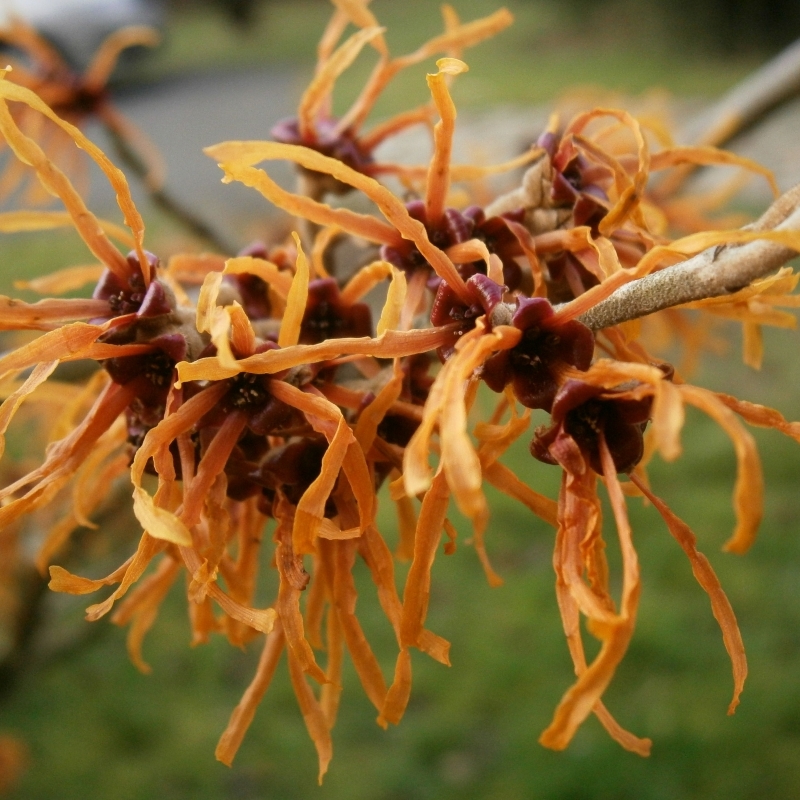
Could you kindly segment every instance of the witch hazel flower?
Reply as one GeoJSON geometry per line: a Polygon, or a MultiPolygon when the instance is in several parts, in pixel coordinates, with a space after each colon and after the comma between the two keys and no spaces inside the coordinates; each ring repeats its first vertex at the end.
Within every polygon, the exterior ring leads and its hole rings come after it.
{"type": "Polygon", "coordinates": [[[483,366],[481,376],[488,386],[499,393],[510,383],[517,399],[525,407],[549,410],[568,370],[586,370],[590,366],[594,349],[594,337],[590,329],[576,320],[561,321],[547,299],[518,297],[516,309],[510,323],[522,333],[518,344],[511,349],[500,351],[487,360],[483,366]]]}
{"type": "MultiPolygon", "coordinates": [[[[507,224],[506,215],[510,221],[517,221],[522,217],[522,212],[487,218],[483,209],[474,205],[467,207],[463,211],[450,207],[444,209],[439,219],[434,222],[429,218],[425,201],[415,200],[406,204],[409,215],[423,224],[430,242],[442,250],[457,263],[459,273],[465,280],[479,272],[485,274],[487,270],[486,253],[499,256],[502,265],[503,281],[509,290],[518,289],[522,279],[522,270],[516,259],[524,253],[517,238],[507,224]],[[475,261],[465,261],[463,255],[470,255],[469,250],[475,261]]],[[[410,277],[420,270],[429,277],[429,286],[435,290],[439,282],[433,268],[412,241],[403,240],[397,244],[388,244],[381,247],[381,258],[403,270],[410,277]]]]}
{"type": "Polygon", "coordinates": [[[595,473],[603,474],[600,455],[600,439],[604,439],[618,473],[629,473],[642,459],[644,452],[644,431],[651,415],[652,397],[634,398],[622,389],[611,391],[574,379],[569,379],[561,386],[552,403],[551,424],[537,429],[531,444],[531,452],[538,460],[551,464],[563,463],[558,459],[567,459],[569,450],[563,447],[563,439],[568,436],[576,445],[595,473]]]}
{"type": "Polygon", "coordinates": [[[431,313],[431,323],[435,326],[455,325],[452,330],[453,344],[443,345],[436,350],[443,363],[454,353],[454,345],[458,338],[474,328],[478,317],[486,315],[490,326],[493,312],[503,300],[507,287],[497,283],[486,275],[476,273],[465,282],[471,302],[465,302],[450,287],[445,281],[441,281],[435,297],[431,313]]]}
{"type": "MultiPolygon", "coordinates": [[[[338,6],[319,44],[315,75],[299,103],[297,116],[280,121],[270,132],[277,142],[308,147],[357,171],[371,176],[381,171],[381,166],[375,163],[374,150],[392,136],[413,125],[431,123],[431,108],[426,105],[398,114],[364,132],[362,127],[379,97],[398,73],[440,53],[447,53],[475,45],[499,32],[511,24],[513,17],[505,8],[469,23],[460,22],[451,7],[443,9],[446,30],[409,54],[392,58],[383,34],[385,30],[369,8],[369,0],[353,0],[338,6]],[[378,53],[378,59],[364,88],[347,111],[339,117],[332,114],[332,96],[337,80],[352,64],[368,44],[378,53]],[[359,29],[339,44],[344,32],[350,23],[359,29]]],[[[352,191],[352,186],[323,171],[299,165],[299,170],[310,196],[319,198],[328,193],[345,194],[352,191]]]]}

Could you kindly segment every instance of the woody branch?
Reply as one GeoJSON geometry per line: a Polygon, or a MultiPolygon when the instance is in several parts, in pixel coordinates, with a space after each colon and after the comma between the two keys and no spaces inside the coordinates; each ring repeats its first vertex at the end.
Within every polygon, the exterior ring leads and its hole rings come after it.
{"type": "MultiPolygon", "coordinates": [[[[624,285],[581,316],[579,320],[595,331],[648,315],[657,311],[701,300],[730,294],[773,272],[797,255],[797,251],[774,241],[763,239],[744,244],[712,247],[685,261],[624,285]]],[[[800,184],[777,199],[758,220],[742,230],[765,231],[800,230],[800,184]]]]}

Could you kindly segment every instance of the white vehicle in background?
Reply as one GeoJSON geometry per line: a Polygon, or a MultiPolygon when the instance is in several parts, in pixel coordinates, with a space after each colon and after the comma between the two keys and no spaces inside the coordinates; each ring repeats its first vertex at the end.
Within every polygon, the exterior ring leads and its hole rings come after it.
{"type": "Polygon", "coordinates": [[[102,40],[112,32],[122,27],[132,25],[145,25],[162,29],[165,17],[164,4],[158,0],[0,0],[0,25],[6,24],[12,16],[20,17],[56,46],[69,62],[79,69],[86,66],[102,40]]]}

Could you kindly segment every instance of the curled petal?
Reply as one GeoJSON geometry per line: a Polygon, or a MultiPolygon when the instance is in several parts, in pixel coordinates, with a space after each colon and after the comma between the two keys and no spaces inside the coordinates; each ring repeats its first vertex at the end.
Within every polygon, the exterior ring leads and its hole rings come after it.
{"type": "Polygon", "coordinates": [[[332,743],[329,726],[324,712],[307,681],[300,665],[296,658],[289,652],[288,658],[290,678],[309,734],[316,747],[319,763],[318,780],[320,784],[326,772],[332,756],[332,743]]]}
{"type": "Polygon", "coordinates": [[[736,529],[724,549],[731,552],[744,553],[753,544],[763,513],[763,479],[760,460],[753,436],[741,424],[732,411],[711,392],[700,388],[683,384],[678,387],[685,400],[703,411],[718,423],[732,440],[736,453],[738,469],[736,483],[734,490],[734,505],[737,517],[736,529]]]}
{"type": "Polygon", "coordinates": [[[46,333],[31,342],[8,353],[0,358],[0,377],[5,377],[10,373],[23,370],[42,362],[54,360],[59,361],[72,357],[79,356],[106,331],[106,327],[77,322],[46,333]]]}
{"type": "Polygon", "coordinates": [[[353,62],[366,44],[378,38],[382,39],[385,28],[371,27],[360,30],[354,34],[326,59],[302,96],[298,109],[300,132],[304,140],[308,142],[314,141],[316,117],[322,105],[328,101],[336,80],[353,62]]]}
{"type": "Polygon", "coordinates": [[[377,260],[359,269],[342,289],[340,293],[341,300],[345,305],[350,305],[360,300],[373,288],[388,277],[392,277],[394,268],[388,261],[377,260]]]}
{"type": "Polygon", "coordinates": [[[130,624],[126,645],[132,663],[144,674],[149,674],[153,669],[144,661],[141,650],[145,635],[155,622],[160,605],[179,574],[180,566],[179,562],[167,556],[162,559],[156,571],[150,574],[126,599],[119,607],[112,618],[113,623],[120,625],[130,624]]]}
{"type": "Polygon", "coordinates": [[[484,468],[484,476],[488,482],[504,493],[528,507],[531,511],[553,527],[557,527],[557,504],[549,498],[536,492],[519,479],[509,468],[499,462],[494,462],[484,468]]]}
{"type": "MultiPolygon", "coordinates": [[[[38,146],[18,130],[4,101],[0,110],[0,127],[6,139],[24,161],[33,164],[45,186],[63,200],[80,234],[92,252],[121,278],[130,275],[130,267],[124,256],[110,244],[96,219],[87,208],[65,176],[46,159],[38,146]]],[[[102,151],[74,126],[58,117],[50,108],[31,91],[6,80],[0,80],[0,96],[5,100],[22,102],[47,117],[64,130],[77,145],[88,153],[106,175],[115,192],[126,223],[133,235],[137,255],[145,282],[149,281],[148,261],[143,250],[144,223],[135,206],[124,174],[112,164],[102,151]]]]}
{"type": "Polygon", "coordinates": [[[282,320],[278,340],[278,344],[280,348],[296,345],[299,341],[303,317],[305,312],[308,299],[309,271],[308,261],[302,249],[299,236],[293,232],[293,236],[297,250],[297,254],[295,274],[287,298],[287,308],[282,320]]]}
{"type": "MultiPolygon", "coordinates": [[[[48,211],[16,210],[0,213],[0,232],[6,233],[11,232],[48,230],[64,227],[72,227],[74,223],[72,218],[68,212],[48,211]]],[[[97,222],[105,233],[127,247],[132,248],[135,243],[130,231],[112,222],[98,218],[97,222]]],[[[21,281],[16,284],[19,288],[32,288],[53,276],[44,276],[30,281],[21,281]]],[[[56,274],[71,272],[81,268],[69,268],[65,270],[61,270],[56,274]]],[[[100,268],[95,279],[99,277],[100,268]]]]}
{"type": "Polygon", "coordinates": [[[125,568],[119,587],[103,602],[90,606],[86,610],[86,618],[90,621],[96,621],[109,612],[117,600],[126,594],[129,589],[142,576],[154,557],[164,549],[165,543],[154,538],[144,533],[140,540],[136,552],[125,568]]]}
{"type": "Polygon", "coordinates": [[[656,446],[664,459],[668,461],[674,460],[681,454],[680,434],[685,418],[682,395],[678,388],[669,381],[665,380],[660,382],[654,397],[652,412],[652,428],[656,446]]]}
{"type": "Polygon", "coordinates": [[[278,526],[275,535],[277,545],[276,558],[280,579],[276,610],[279,615],[290,653],[304,672],[308,674],[318,682],[324,684],[326,680],[325,674],[317,664],[312,650],[305,636],[302,615],[300,609],[300,594],[308,577],[302,569],[302,558],[293,550],[292,539],[293,516],[291,506],[283,496],[279,495],[275,510],[278,521],[278,526]],[[292,575],[297,571],[303,571],[304,585],[299,585],[292,575]]]}
{"type": "Polygon", "coordinates": [[[427,221],[430,226],[437,227],[441,221],[450,184],[450,175],[449,171],[456,114],[456,109],[449,92],[446,78],[467,71],[468,67],[465,63],[454,58],[444,58],[437,61],[438,73],[426,77],[434,102],[441,118],[434,128],[434,152],[427,175],[425,204],[427,221]]]}
{"type": "Polygon", "coordinates": [[[394,228],[381,224],[376,220],[360,215],[362,233],[343,223],[344,219],[321,218],[305,215],[310,220],[324,224],[335,223],[357,235],[369,234],[363,223],[370,219],[373,232],[372,239],[389,244],[396,244],[400,236],[411,240],[441,278],[465,301],[469,300],[469,293],[460,275],[452,263],[441,250],[432,244],[422,223],[411,217],[404,204],[387,189],[373,179],[354,170],[336,159],[330,158],[304,147],[273,142],[227,142],[204,149],[206,153],[217,160],[230,179],[257,178],[256,172],[266,178],[266,174],[259,170],[253,170],[253,165],[269,159],[288,159],[308,169],[324,172],[343,182],[360,190],[376,203],[381,211],[394,228]]]}
{"type": "Polygon", "coordinates": [[[776,198],[781,194],[772,171],[753,160],[709,145],[697,146],[673,146],[652,155],[649,168],[653,172],[680,165],[689,164],[701,166],[722,165],[740,166],[752,172],[764,176],[776,198]]]}
{"type": "Polygon", "coordinates": [[[406,581],[403,597],[403,610],[401,626],[401,643],[405,646],[414,646],[418,644],[422,631],[430,597],[431,570],[442,532],[449,502],[449,490],[443,472],[438,472],[434,478],[430,488],[424,497],[418,520],[413,559],[406,581]]]}
{"type": "Polygon", "coordinates": [[[734,682],[734,693],[727,713],[732,714],[739,702],[739,698],[747,675],[747,665],[744,646],[733,610],[709,561],[696,547],[696,537],[688,526],[671,511],[663,501],[652,493],[644,482],[634,475],[630,478],[660,513],[670,532],[682,548],[689,558],[695,578],[709,596],[714,616],[721,628],[724,644],[731,660],[734,682]]]}
{"type": "Polygon", "coordinates": [[[94,580],[72,574],[62,567],[54,565],[49,567],[50,580],[48,587],[53,591],[77,595],[88,594],[98,590],[103,587],[117,583],[122,579],[130,563],[130,559],[106,577],[94,580]]]}
{"type": "Polygon", "coordinates": [[[277,624],[271,633],[267,635],[257,668],[255,676],[231,715],[228,724],[219,741],[215,750],[216,759],[230,767],[232,762],[255,715],[255,712],[270,684],[284,646],[285,641],[281,627],[277,624]]]}
{"type": "Polygon", "coordinates": [[[7,397],[0,405],[0,457],[2,457],[5,447],[5,434],[13,418],[22,402],[42,384],[53,373],[59,361],[51,361],[38,364],[20,387],[7,397]]]}
{"type": "Polygon", "coordinates": [[[379,337],[388,331],[397,329],[403,324],[403,310],[406,304],[407,292],[407,283],[405,273],[401,270],[393,268],[391,275],[391,279],[385,303],[382,309],[380,318],[377,324],[376,332],[379,337]]]}
{"type": "Polygon", "coordinates": [[[266,260],[249,256],[242,256],[226,260],[222,273],[230,275],[249,274],[257,276],[271,287],[284,299],[288,298],[292,283],[292,276],[288,270],[282,270],[276,265],[266,260]]]}
{"type": "Polygon", "coordinates": [[[141,46],[154,47],[159,43],[160,37],[157,30],[144,26],[127,26],[116,31],[107,37],[101,44],[82,77],[84,87],[90,92],[102,89],[108,81],[122,51],[134,46],[141,46]]]}
{"type": "Polygon", "coordinates": [[[135,486],[133,497],[133,507],[134,513],[145,531],[155,538],[176,544],[189,546],[193,543],[187,526],[171,512],[156,506],[151,496],[143,489],[135,486]]]}
{"type": "Polygon", "coordinates": [[[739,400],[729,395],[720,393],[714,393],[717,399],[752,425],[772,428],[800,442],[800,422],[789,422],[776,410],[761,405],[739,400]]]}
{"type": "Polygon", "coordinates": [[[617,477],[616,466],[602,436],[600,440],[600,456],[618,531],[623,561],[623,585],[619,616],[602,629],[602,644],[600,652],[590,666],[580,674],[576,683],[565,695],[555,712],[552,724],[542,733],[539,742],[556,750],[565,748],[582,722],[596,705],[612,678],[615,670],[624,655],[633,633],[640,591],[638,560],[634,549],[623,495],[617,477]]]}
{"type": "MultiPolygon", "coordinates": [[[[216,380],[232,377],[242,371],[258,374],[274,374],[296,366],[331,360],[348,355],[396,358],[413,355],[436,348],[452,341],[453,326],[405,331],[386,330],[380,337],[335,338],[313,345],[298,345],[257,354],[237,361],[237,369],[220,366],[216,358],[203,358],[191,363],[181,361],[177,366],[179,381],[216,380]]],[[[0,368],[4,364],[0,358],[0,368]]]]}

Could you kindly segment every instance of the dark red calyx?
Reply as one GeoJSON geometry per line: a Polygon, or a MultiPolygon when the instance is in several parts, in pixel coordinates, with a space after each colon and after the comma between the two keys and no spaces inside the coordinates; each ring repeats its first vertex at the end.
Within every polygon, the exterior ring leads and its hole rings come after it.
{"type": "MultiPolygon", "coordinates": [[[[503,265],[504,281],[511,290],[518,287],[523,273],[514,258],[523,253],[516,238],[506,225],[502,216],[486,219],[483,210],[477,206],[471,206],[462,211],[452,208],[445,209],[443,216],[436,226],[428,223],[424,201],[416,200],[405,204],[410,216],[423,224],[429,239],[434,245],[443,250],[472,239],[479,239],[485,243],[489,252],[499,256],[503,265]]],[[[380,257],[410,274],[420,269],[434,270],[412,242],[405,240],[397,246],[383,245],[380,257]]],[[[486,264],[482,260],[458,265],[459,272],[465,280],[475,274],[486,274],[486,264]]],[[[524,211],[508,215],[513,219],[522,218],[524,211]]],[[[430,287],[435,290],[438,286],[438,280],[430,287]]]]}
{"type": "MultiPolygon", "coordinates": [[[[505,221],[522,222],[525,215],[524,209],[494,217],[486,218],[482,209],[476,206],[466,208],[463,214],[474,221],[474,226],[469,237],[484,242],[489,252],[498,256],[503,266],[503,276],[505,284],[511,292],[518,288],[522,280],[522,270],[516,260],[523,252],[518,239],[509,228],[505,221]]],[[[477,261],[469,264],[459,265],[459,271],[465,279],[476,273],[485,273],[486,265],[484,261],[477,261]]]]}
{"type": "Polygon", "coordinates": [[[545,151],[551,160],[555,157],[559,142],[559,135],[551,131],[544,131],[539,137],[536,142],[537,146],[545,150],[545,151]]]}
{"type": "MultiPolygon", "coordinates": [[[[271,314],[271,304],[269,298],[269,288],[265,281],[255,275],[245,273],[226,275],[223,280],[236,289],[241,299],[241,303],[248,317],[252,320],[269,318],[271,314]]],[[[236,254],[240,257],[252,257],[268,261],[269,253],[266,244],[261,241],[254,241],[236,254]]]]}
{"type": "Polygon", "coordinates": [[[556,254],[545,258],[548,275],[548,297],[554,302],[568,302],[599,283],[598,278],[584,266],[574,254],[566,251],[562,251],[556,254]]]}
{"type": "Polygon", "coordinates": [[[549,302],[543,298],[517,298],[517,308],[511,323],[522,332],[521,340],[515,347],[495,354],[484,364],[482,376],[487,385],[496,392],[500,392],[510,383],[519,402],[530,408],[550,409],[561,384],[563,370],[568,367],[585,371],[590,366],[594,348],[594,337],[590,329],[576,320],[559,323],[549,302]]]}
{"type": "Polygon", "coordinates": [[[540,137],[538,144],[546,150],[551,160],[553,171],[551,177],[552,186],[550,196],[552,204],[559,207],[573,206],[573,225],[586,225],[592,228],[593,234],[597,236],[599,224],[608,212],[609,199],[605,188],[613,179],[613,175],[607,166],[592,160],[585,155],[571,138],[563,139],[549,131],[540,137]]]}
{"type": "Polygon", "coordinates": [[[223,403],[232,410],[250,410],[264,405],[271,397],[267,387],[265,376],[251,373],[241,373],[230,380],[230,386],[223,403]]]}
{"type": "Polygon", "coordinates": [[[306,309],[301,325],[300,342],[304,344],[316,344],[330,338],[355,337],[367,337],[372,335],[372,319],[369,307],[363,303],[346,304],[343,300],[335,280],[330,278],[312,280],[309,284],[306,309]]]}
{"type": "MultiPolygon", "coordinates": [[[[294,438],[284,445],[270,449],[252,475],[252,479],[263,488],[264,501],[259,507],[265,513],[271,513],[271,503],[274,498],[276,490],[280,489],[295,506],[304,493],[322,471],[322,460],[328,446],[324,437],[313,434],[300,438],[294,438]]],[[[331,517],[336,516],[336,509],[332,500],[327,501],[324,515],[331,517]]]]}
{"type": "Polygon", "coordinates": [[[242,501],[260,492],[263,487],[257,482],[258,465],[270,449],[268,438],[262,435],[257,435],[246,429],[240,437],[229,458],[225,468],[226,475],[228,479],[227,496],[235,500],[242,501]]]}
{"type": "Polygon", "coordinates": [[[175,371],[176,363],[185,359],[187,347],[185,338],[180,334],[166,334],[152,339],[149,343],[157,347],[154,351],[140,355],[109,359],[103,362],[103,366],[114,382],[123,385],[132,384],[136,390],[135,396],[126,410],[128,441],[136,447],[140,445],[146,433],[163,419],[168,394],[176,378],[175,371]]]}
{"type": "Polygon", "coordinates": [[[573,222],[575,226],[586,226],[590,227],[594,236],[599,235],[599,225],[608,212],[605,195],[598,187],[590,186],[582,191],[573,206],[573,222]]]}
{"type": "MultiPolygon", "coordinates": [[[[334,118],[321,119],[317,121],[313,137],[305,138],[301,136],[298,120],[294,118],[288,118],[278,122],[271,130],[272,139],[282,143],[302,145],[315,150],[326,156],[333,158],[360,172],[367,172],[373,161],[371,152],[363,148],[352,130],[348,128],[338,132],[338,120],[334,118]]],[[[351,190],[351,186],[346,186],[347,191],[351,190]]]]}
{"type": "MultiPolygon", "coordinates": [[[[409,240],[403,239],[398,245],[382,245],[380,252],[380,257],[402,270],[410,276],[419,270],[424,270],[429,273],[433,272],[431,266],[417,248],[415,244],[409,240]]],[[[406,209],[411,217],[424,225],[429,239],[435,244],[434,238],[439,241],[445,241],[441,233],[437,233],[433,238],[427,222],[427,218],[424,201],[415,200],[405,204],[406,209]]],[[[445,247],[450,245],[445,243],[445,247]]]]}
{"type": "Polygon", "coordinates": [[[240,250],[236,255],[240,257],[247,257],[247,256],[264,260],[268,260],[269,256],[269,251],[266,243],[260,240],[255,240],[240,250]]]}
{"type": "Polygon", "coordinates": [[[150,272],[150,284],[145,287],[138,259],[134,251],[128,254],[127,261],[131,268],[131,275],[125,282],[108,269],[104,270],[93,292],[92,298],[107,301],[110,309],[109,317],[123,316],[134,313],[143,317],[150,317],[170,313],[174,310],[170,294],[166,292],[164,287],[156,278],[159,262],[156,256],[145,251],[150,272]]]}
{"type": "Polygon", "coordinates": [[[627,473],[638,464],[644,453],[643,434],[651,414],[652,397],[632,398],[629,389],[607,390],[575,380],[568,380],[560,389],[553,403],[551,423],[536,430],[530,448],[532,455],[542,462],[554,464],[567,462],[570,448],[565,446],[565,436],[572,440],[593,470],[599,474],[603,473],[600,455],[600,436],[604,438],[618,473],[627,473]]]}
{"type": "MultiPolygon", "coordinates": [[[[459,327],[453,331],[453,342],[437,349],[440,358],[443,362],[453,354],[455,343],[459,337],[474,327],[478,317],[485,315],[490,318],[493,310],[502,301],[507,288],[496,283],[485,275],[476,273],[466,281],[467,289],[473,302],[467,305],[445,281],[441,281],[432,306],[431,323],[436,327],[458,323],[459,327]]],[[[487,323],[487,328],[491,329],[491,324],[487,323]]]]}
{"type": "Polygon", "coordinates": [[[157,280],[153,280],[149,285],[143,297],[136,315],[142,318],[158,316],[171,313],[174,309],[169,296],[166,292],[163,284],[157,280]]]}
{"type": "Polygon", "coordinates": [[[90,115],[96,113],[101,106],[109,100],[110,96],[108,90],[104,87],[97,89],[91,89],[80,83],[79,83],[74,94],[65,110],[69,113],[84,115],[90,115]]]}
{"type": "MultiPolygon", "coordinates": [[[[445,250],[452,246],[469,240],[472,236],[474,221],[457,210],[452,208],[445,209],[442,219],[434,226],[428,222],[425,204],[422,200],[414,200],[405,205],[410,216],[423,224],[430,242],[440,249],[445,250]]],[[[408,273],[412,273],[421,268],[431,271],[433,269],[411,240],[403,240],[401,244],[394,246],[384,245],[381,250],[381,257],[408,273]]]]}
{"type": "MultiPolygon", "coordinates": [[[[280,380],[287,374],[286,370],[273,374],[262,374],[242,372],[227,380],[227,390],[217,406],[206,414],[197,425],[198,429],[220,427],[231,412],[245,412],[247,419],[247,429],[258,435],[267,435],[291,422],[293,413],[291,408],[273,397],[269,389],[270,380],[280,380]]],[[[253,353],[240,353],[233,349],[234,357],[239,358],[263,353],[279,348],[276,343],[268,341],[259,343],[253,353]]],[[[199,358],[214,357],[218,349],[211,342],[200,354],[199,358]]],[[[186,384],[187,391],[191,392],[191,384],[186,384]]]]}
{"type": "Polygon", "coordinates": [[[185,337],[180,334],[165,334],[152,339],[148,343],[156,348],[151,353],[107,359],[102,363],[114,383],[123,385],[137,379],[137,398],[142,402],[162,406],[166,398],[169,388],[174,381],[174,368],[176,363],[185,359],[187,348],[185,337]]]}
{"type": "Polygon", "coordinates": [[[250,274],[225,275],[224,280],[235,288],[239,295],[243,309],[251,321],[266,319],[271,316],[272,306],[269,296],[269,288],[266,282],[258,276],[250,274]]]}
{"type": "Polygon", "coordinates": [[[377,428],[378,435],[387,443],[403,447],[407,446],[419,426],[419,422],[413,418],[399,414],[386,414],[377,428]]]}
{"type": "Polygon", "coordinates": [[[267,435],[287,424],[292,419],[292,409],[273,397],[269,390],[269,382],[274,376],[249,373],[240,373],[228,381],[228,389],[217,407],[206,415],[199,423],[199,427],[219,427],[231,412],[245,412],[247,419],[247,428],[255,434],[267,435]]]}

